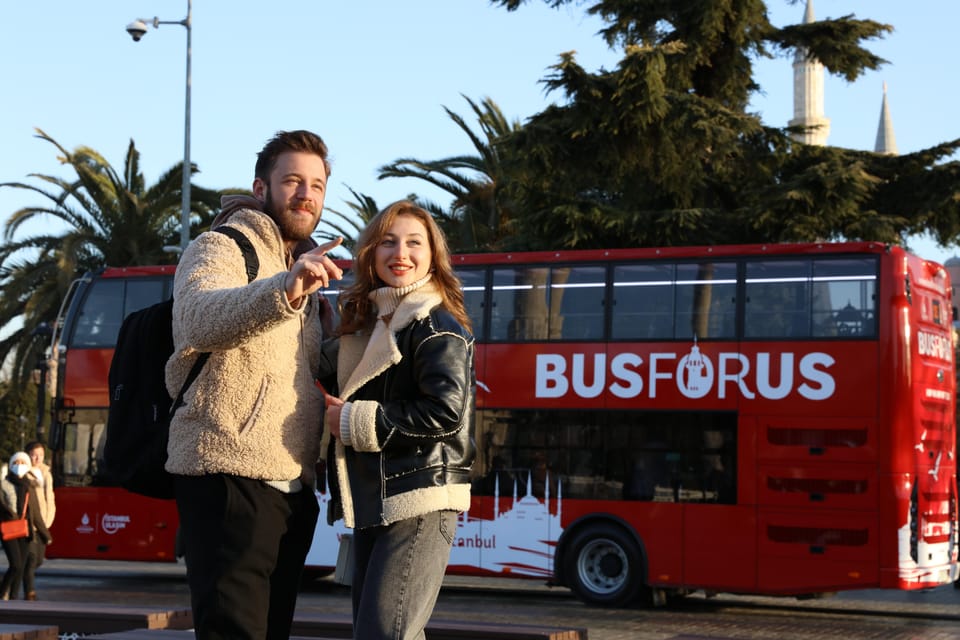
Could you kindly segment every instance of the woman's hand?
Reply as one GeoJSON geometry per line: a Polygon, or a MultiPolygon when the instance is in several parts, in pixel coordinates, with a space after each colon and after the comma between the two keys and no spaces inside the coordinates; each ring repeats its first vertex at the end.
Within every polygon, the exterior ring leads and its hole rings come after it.
{"type": "Polygon", "coordinates": [[[340,436],[340,421],[341,409],[344,403],[340,398],[330,395],[318,381],[316,385],[320,388],[324,395],[325,401],[325,424],[333,437],[339,440],[340,436]]]}

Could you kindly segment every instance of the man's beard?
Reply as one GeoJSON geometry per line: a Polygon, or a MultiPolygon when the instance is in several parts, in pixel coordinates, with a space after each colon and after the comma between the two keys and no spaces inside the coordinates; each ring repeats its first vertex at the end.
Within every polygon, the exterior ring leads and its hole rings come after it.
{"type": "Polygon", "coordinates": [[[302,241],[310,238],[320,218],[307,230],[303,224],[299,224],[301,220],[299,214],[292,213],[286,203],[275,203],[269,184],[265,191],[263,210],[276,223],[281,233],[282,238],[286,241],[302,241]]]}

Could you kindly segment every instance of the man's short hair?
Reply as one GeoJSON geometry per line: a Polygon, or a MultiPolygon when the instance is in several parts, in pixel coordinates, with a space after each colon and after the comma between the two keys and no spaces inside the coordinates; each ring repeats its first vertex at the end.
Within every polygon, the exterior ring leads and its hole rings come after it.
{"type": "Polygon", "coordinates": [[[303,152],[317,155],[323,160],[325,172],[328,180],[331,172],[331,168],[328,158],[328,149],[321,137],[309,131],[302,130],[294,131],[278,131],[266,144],[258,154],[255,169],[255,177],[263,181],[268,182],[270,174],[276,165],[278,157],[284,152],[303,152]]]}

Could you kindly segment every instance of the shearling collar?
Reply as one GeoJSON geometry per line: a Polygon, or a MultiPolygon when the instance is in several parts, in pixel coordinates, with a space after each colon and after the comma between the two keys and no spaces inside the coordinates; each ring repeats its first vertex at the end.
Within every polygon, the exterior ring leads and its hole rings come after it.
{"type": "Polygon", "coordinates": [[[412,322],[427,317],[432,309],[441,304],[442,298],[434,282],[428,282],[401,298],[388,324],[379,317],[370,336],[352,335],[342,336],[338,366],[338,375],[342,398],[347,399],[365,384],[390,367],[398,363],[402,357],[396,342],[396,334],[412,322]],[[342,379],[347,376],[346,382],[342,379]]]}
{"type": "Polygon", "coordinates": [[[376,307],[376,315],[381,318],[392,314],[403,299],[410,293],[422,287],[431,280],[433,274],[427,273],[424,277],[413,283],[402,287],[383,286],[370,292],[368,297],[376,307]]]}

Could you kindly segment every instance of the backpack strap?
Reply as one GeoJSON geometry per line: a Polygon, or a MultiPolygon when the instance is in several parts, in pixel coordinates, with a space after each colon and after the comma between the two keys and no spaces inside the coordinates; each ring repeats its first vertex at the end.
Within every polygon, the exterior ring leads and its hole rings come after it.
{"type": "MultiPolygon", "coordinates": [[[[244,259],[248,282],[255,280],[259,270],[259,261],[256,251],[247,236],[236,228],[225,226],[220,226],[210,230],[226,235],[233,239],[239,247],[244,259]]],[[[210,352],[201,352],[187,376],[175,400],[171,405],[170,416],[183,404],[183,397],[186,391],[197,378],[210,356],[210,352]]]]}
{"type": "Polygon", "coordinates": [[[210,231],[218,232],[231,237],[238,245],[244,258],[248,280],[248,283],[253,281],[257,276],[259,269],[259,260],[253,245],[245,234],[234,227],[224,226],[218,226],[210,231]]]}

